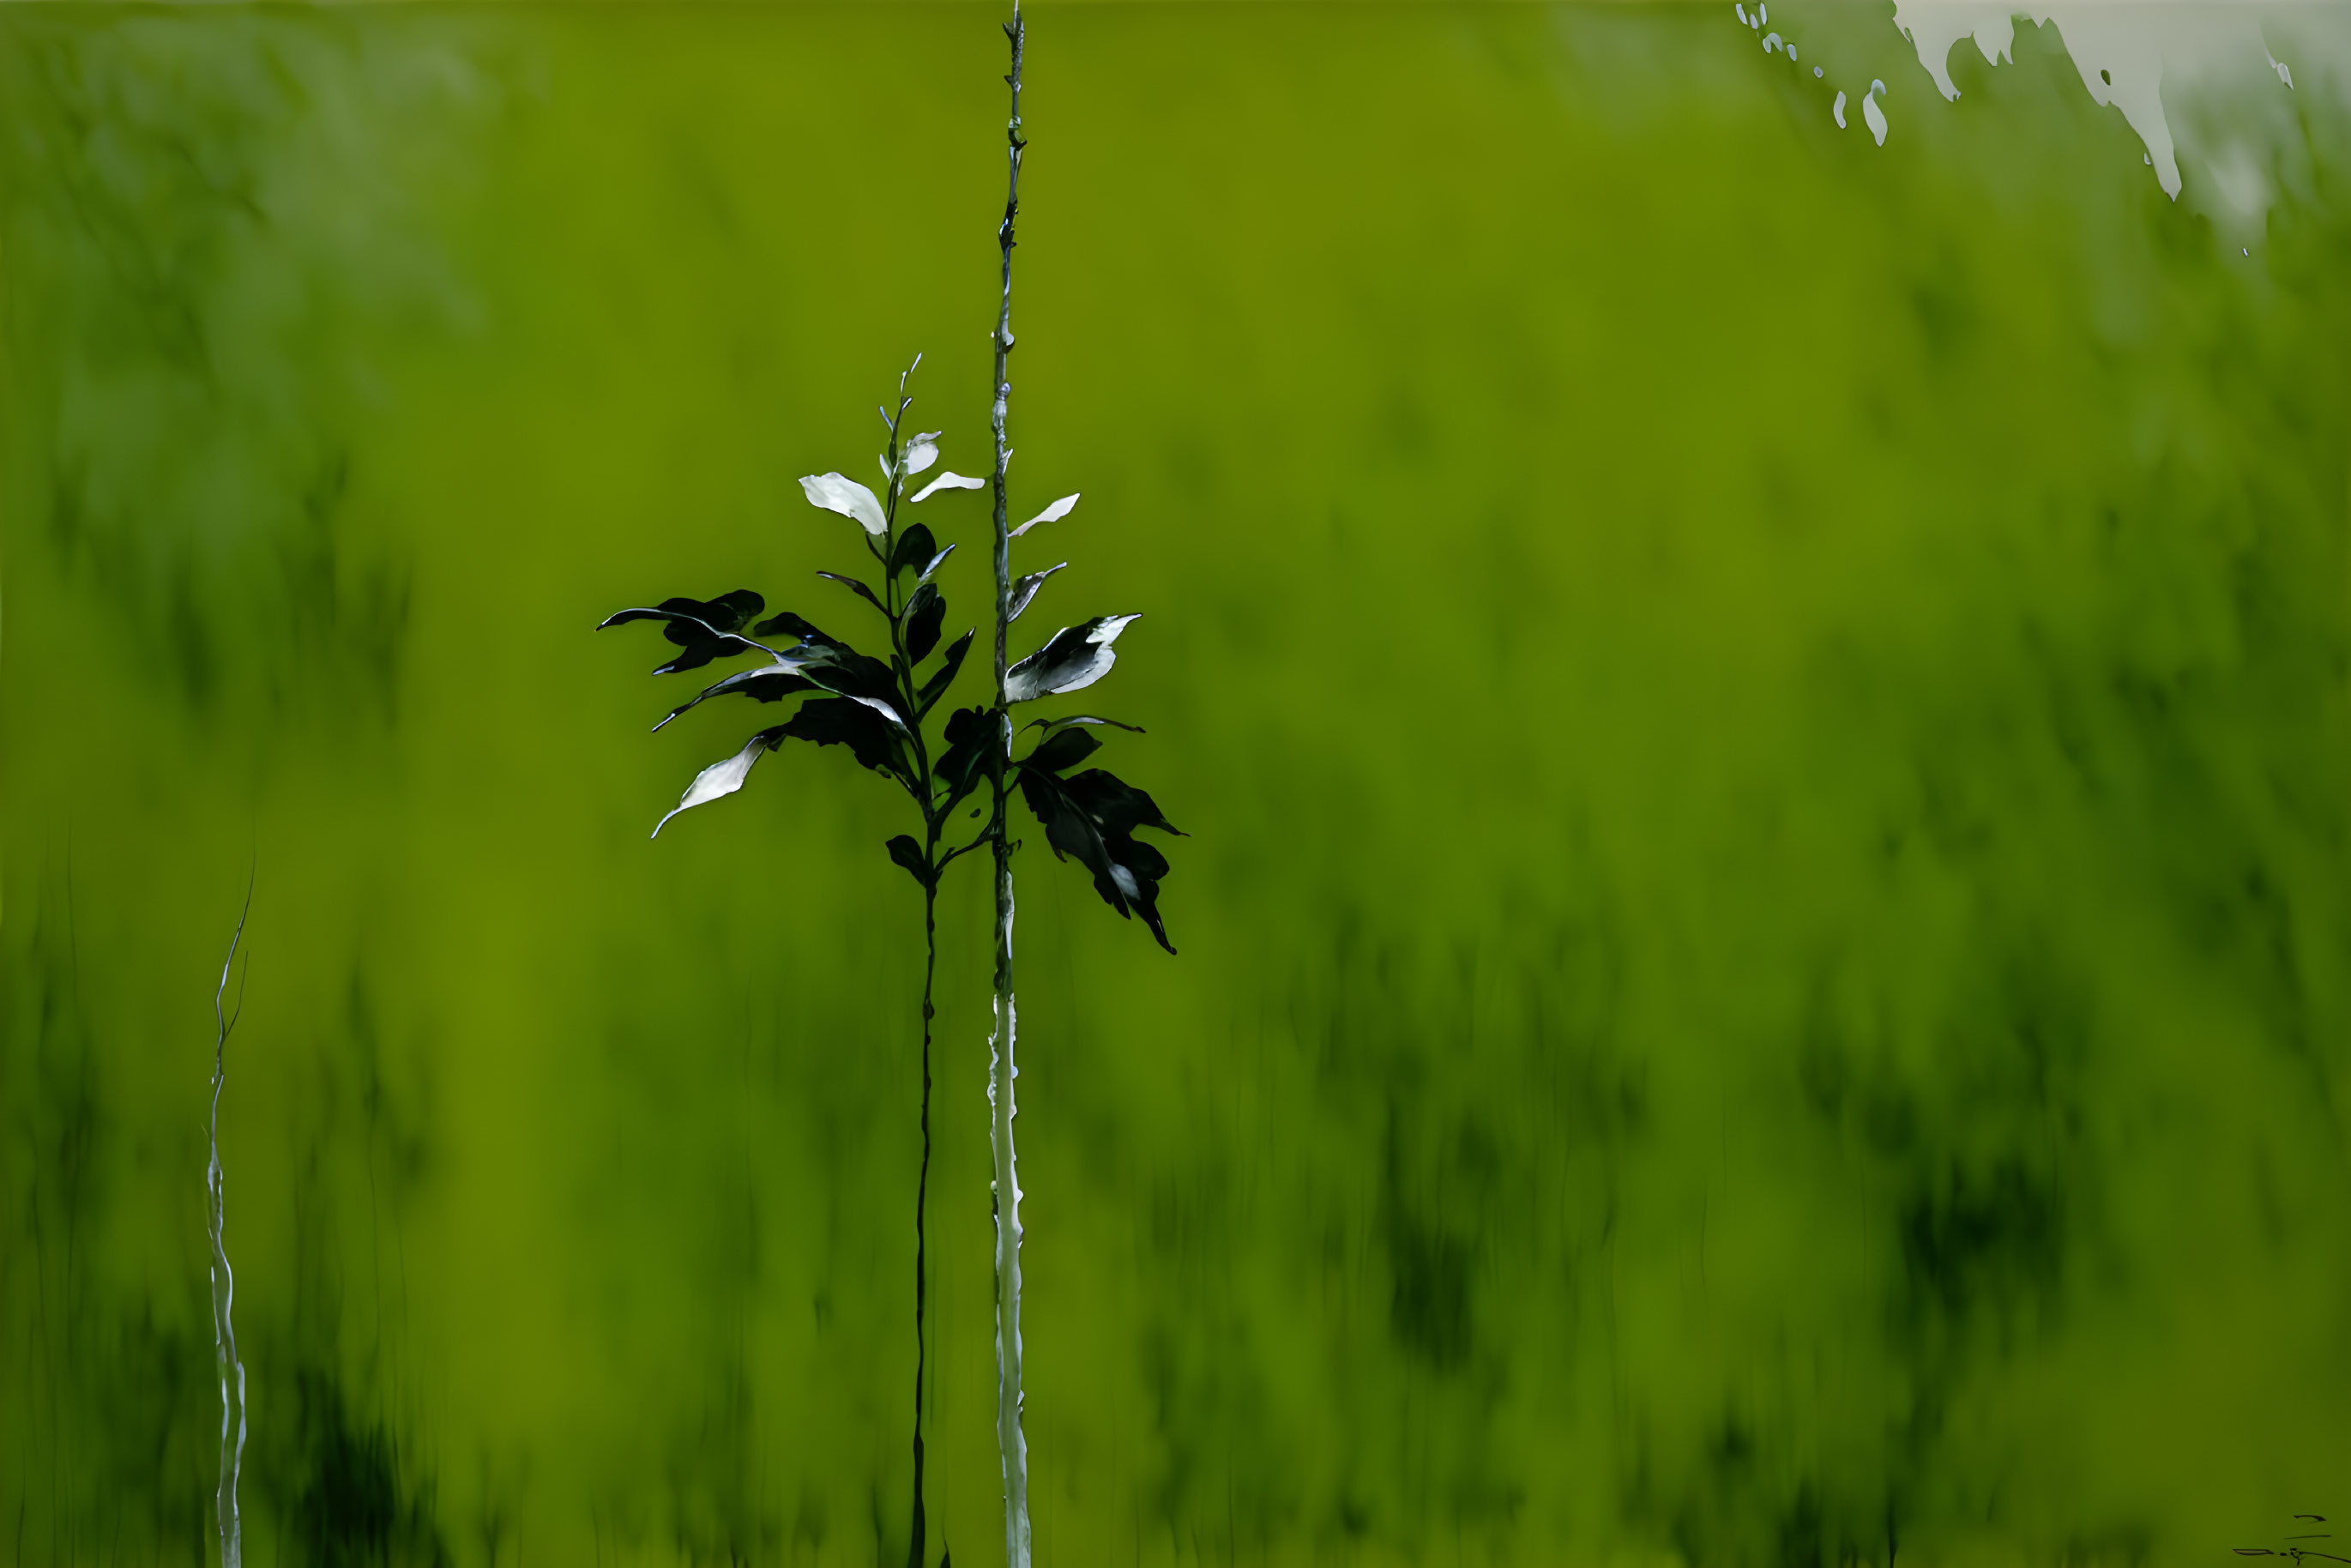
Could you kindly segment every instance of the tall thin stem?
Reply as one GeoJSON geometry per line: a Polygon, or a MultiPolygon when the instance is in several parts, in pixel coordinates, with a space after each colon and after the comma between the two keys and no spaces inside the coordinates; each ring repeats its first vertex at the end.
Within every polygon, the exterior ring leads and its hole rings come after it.
{"type": "Polygon", "coordinates": [[[1010,451],[1007,438],[1012,264],[1024,141],[1019,105],[1025,29],[1017,1],[1006,30],[1010,47],[1008,197],[998,236],[1001,259],[1001,297],[995,334],[991,421],[995,448],[993,476],[993,559],[997,601],[994,648],[996,745],[989,769],[993,796],[996,942],[989,1090],[997,1242],[995,1260],[998,1382],[997,1422],[1003,1476],[1008,1568],[1029,1568],[1030,1549],[1026,1451],[1022,1428],[1019,1183],[1014,1142],[1017,1019],[1012,950],[1015,905],[1007,791],[1012,727],[1008,710],[1007,641],[1011,608],[1007,471],[1010,451]]]}
{"type": "Polygon", "coordinates": [[[925,1413],[927,1345],[925,1333],[927,1176],[932,1155],[930,1108],[933,1082],[931,1063],[935,961],[935,887],[941,866],[937,851],[945,818],[932,786],[927,750],[923,736],[914,662],[907,649],[893,567],[898,539],[895,519],[906,480],[900,463],[900,427],[909,402],[904,389],[914,366],[900,381],[900,401],[895,415],[885,414],[891,436],[885,461],[889,473],[883,535],[876,554],[882,567],[883,611],[891,629],[893,671],[913,755],[913,781],[909,787],[924,817],[925,968],[922,1009],[920,1130],[922,1145],[915,1209],[914,1327],[917,1353],[914,1386],[913,1480],[908,1568],[926,1568],[926,1541],[925,1413]]]}
{"type": "MultiPolygon", "coordinates": [[[[925,966],[922,1014],[921,1160],[915,1215],[916,1247],[914,1328],[918,1358],[915,1370],[913,1449],[914,1487],[909,1568],[925,1568],[925,1540],[924,1411],[926,1352],[924,1323],[926,1278],[925,1224],[928,1172],[932,1151],[930,1119],[933,998],[935,964],[935,885],[925,889],[925,966]]],[[[938,827],[935,821],[929,825],[925,857],[935,867],[938,827]]]]}
{"type": "Polygon", "coordinates": [[[216,1499],[216,1520],[223,1568],[241,1568],[241,1524],[235,1494],[246,1433],[246,1375],[236,1349],[233,1326],[234,1278],[225,1249],[225,1174],[219,1155],[218,1109],[225,1081],[225,1047],[236,1016],[224,1012],[225,988],[250,908],[251,884],[230,945],[215,993],[216,1041],[211,1100],[207,1176],[207,1220],[212,1256],[211,1296],[223,1413],[216,1499]]]}

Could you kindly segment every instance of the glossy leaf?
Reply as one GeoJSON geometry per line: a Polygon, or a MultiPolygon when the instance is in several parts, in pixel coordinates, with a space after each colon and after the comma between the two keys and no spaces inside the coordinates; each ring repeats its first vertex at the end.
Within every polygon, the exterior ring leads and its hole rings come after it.
{"type": "Polygon", "coordinates": [[[1067,726],[1103,726],[1138,734],[1146,734],[1143,727],[1097,716],[1077,715],[1034,720],[1023,727],[1036,727],[1044,729],[1049,733],[1067,726]]]}
{"type": "Polygon", "coordinates": [[[800,645],[777,656],[778,665],[804,676],[819,687],[864,705],[893,724],[904,722],[895,707],[895,682],[888,664],[860,653],[793,612],[785,612],[760,623],[763,632],[785,631],[800,639],[800,645]]]}
{"type": "Polygon", "coordinates": [[[1063,780],[1067,789],[1108,831],[1123,837],[1138,827],[1148,827],[1177,836],[1187,836],[1167,821],[1148,792],[1128,785],[1105,770],[1092,769],[1063,780]]]}
{"type": "Polygon", "coordinates": [[[737,590],[706,602],[682,596],[668,598],[655,607],[624,609],[599,623],[599,630],[642,620],[663,621],[664,638],[684,652],[652,673],[660,675],[700,667],[717,658],[758,651],[758,645],[738,633],[744,622],[765,608],[762,597],[750,590],[737,590]]]}
{"type": "Polygon", "coordinates": [[[759,756],[778,744],[782,732],[780,727],[757,733],[737,754],[701,769],[684,792],[678,806],[663,817],[651,836],[655,838],[670,820],[685,810],[734,793],[741,788],[759,756]]]}
{"type": "Polygon", "coordinates": [[[780,632],[805,641],[831,643],[836,641],[796,613],[787,610],[759,622],[753,628],[754,635],[768,638],[780,632]]]}
{"type": "Polygon", "coordinates": [[[730,674],[674,708],[652,728],[654,732],[708,698],[724,695],[746,695],[761,703],[774,702],[796,694],[818,689],[814,684],[781,662],[773,664],[730,674]]]}
{"type": "Polygon", "coordinates": [[[1019,538],[1038,525],[1058,520],[1070,513],[1080,499],[1078,492],[1055,500],[1037,515],[1011,530],[1008,538],[1019,538]]]}
{"type": "Polygon", "coordinates": [[[952,543],[937,551],[923,568],[917,580],[917,586],[930,580],[947,558],[957,547],[952,543]]]}
{"type": "Polygon", "coordinates": [[[1043,740],[1022,763],[1023,767],[1037,768],[1057,774],[1065,772],[1089,758],[1102,744],[1099,738],[1078,727],[1071,727],[1055,732],[1043,740]]]}
{"type": "Polygon", "coordinates": [[[878,537],[887,532],[887,521],[880,502],[870,488],[836,472],[822,475],[803,476],[800,481],[810,504],[837,513],[858,522],[869,535],[878,537]]]}
{"type": "Polygon", "coordinates": [[[1006,695],[1008,702],[1019,702],[1084,688],[1107,674],[1116,660],[1112,643],[1137,614],[1102,617],[1057,632],[1045,646],[1018,663],[1007,673],[1006,695]]]}
{"type": "Polygon", "coordinates": [[[942,473],[909,498],[914,503],[921,503],[943,489],[977,489],[986,487],[989,482],[987,478],[962,476],[949,471],[942,473]]]}
{"type": "Polygon", "coordinates": [[[888,841],[886,847],[892,860],[909,872],[919,884],[927,889],[933,885],[934,878],[931,869],[925,861],[922,847],[911,835],[900,834],[888,841]]]}
{"type": "Polygon", "coordinates": [[[925,716],[953,683],[976,635],[976,628],[967,631],[947,648],[941,667],[926,680],[917,694],[917,717],[925,716]]]}
{"type": "Polygon", "coordinates": [[[1154,826],[1173,831],[1147,796],[1097,768],[1065,780],[1026,761],[1019,768],[1019,786],[1023,800],[1042,824],[1057,857],[1074,857],[1090,871],[1098,894],[1123,916],[1139,913],[1163,948],[1174,954],[1156,906],[1158,883],[1169,872],[1165,858],[1156,848],[1131,837],[1135,825],[1154,826]]]}
{"type": "Polygon", "coordinates": [[[904,719],[895,706],[896,691],[894,679],[887,664],[841,645],[805,643],[793,653],[798,661],[793,667],[819,686],[872,709],[884,719],[904,727],[904,719]]]}
{"type": "MultiPolygon", "coordinates": [[[[705,602],[678,596],[662,601],[657,612],[673,619],[674,623],[664,631],[671,640],[684,645],[692,637],[703,634],[739,633],[745,623],[763,611],[765,600],[754,591],[745,589],[729,591],[705,602]],[[700,622],[701,631],[691,631],[674,622],[681,615],[700,622]]],[[[624,612],[606,623],[645,615],[646,612],[624,612]]]]}
{"type": "Polygon", "coordinates": [[[904,612],[904,644],[910,666],[918,666],[937,645],[946,607],[944,599],[934,583],[925,582],[911,597],[904,612]]]}
{"type": "Polygon", "coordinates": [[[907,441],[902,452],[904,472],[910,476],[926,471],[937,459],[936,440],[941,432],[934,431],[915,434],[907,441]]]}
{"type": "Polygon", "coordinates": [[[914,523],[899,535],[888,563],[888,572],[893,579],[900,572],[919,567],[937,553],[937,547],[930,528],[920,523],[914,523]]]}
{"type": "Polygon", "coordinates": [[[829,697],[807,700],[792,718],[771,733],[820,746],[845,745],[862,766],[901,780],[904,777],[897,737],[887,723],[868,706],[847,698],[829,697]]]}
{"type": "Polygon", "coordinates": [[[1062,562],[1041,571],[1024,575],[1014,583],[1010,594],[1009,612],[1007,618],[1008,622],[1018,618],[1029,605],[1048,578],[1067,567],[1068,562],[1062,562]]]}
{"type": "Polygon", "coordinates": [[[883,602],[873,592],[870,587],[858,579],[841,574],[826,571],[820,571],[816,574],[820,578],[831,580],[849,588],[886,616],[888,612],[883,602]]]}

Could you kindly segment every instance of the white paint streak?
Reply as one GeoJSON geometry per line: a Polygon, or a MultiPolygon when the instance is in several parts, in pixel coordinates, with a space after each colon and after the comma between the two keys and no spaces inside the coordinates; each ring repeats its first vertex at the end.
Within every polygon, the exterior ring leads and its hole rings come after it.
{"type": "MultiPolygon", "coordinates": [[[[2342,59],[2351,59],[2351,30],[2343,26],[2343,7],[2258,5],[2251,0],[2210,0],[2204,4],[2153,3],[2135,0],[1896,0],[1895,24],[1912,42],[1921,64],[1947,100],[1960,96],[1949,67],[1949,52],[1963,38],[1972,38],[1986,61],[1993,67],[2014,58],[2014,22],[2021,16],[2039,26],[2054,26],[2093,101],[2118,110],[2141,140],[2161,189],[2177,200],[2184,188],[2175,119],[2198,91],[2264,63],[2286,89],[2294,87],[2293,72],[2272,50],[2273,37],[2283,35],[2342,59]]],[[[2268,182],[2245,175],[2257,155],[2240,142],[2224,138],[2196,152],[2227,215],[2257,223],[2271,198],[2268,182]]]]}
{"type": "Polygon", "coordinates": [[[216,1505],[222,1568],[242,1568],[241,1522],[236,1495],[242,1452],[246,1437],[246,1374],[236,1349],[233,1327],[234,1276],[225,1249],[225,1173],[219,1155],[218,1122],[219,1102],[225,1083],[225,1046],[234,1020],[223,1013],[225,988],[246,922],[241,912],[215,994],[216,1049],[212,1087],[207,1176],[207,1220],[212,1256],[211,1299],[216,1345],[216,1366],[223,1408],[216,1505]]]}

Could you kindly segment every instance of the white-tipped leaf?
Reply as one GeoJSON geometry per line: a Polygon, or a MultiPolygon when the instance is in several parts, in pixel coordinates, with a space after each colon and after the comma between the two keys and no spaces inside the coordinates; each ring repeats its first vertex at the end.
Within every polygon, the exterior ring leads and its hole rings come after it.
{"type": "Polygon", "coordinates": [[[1022,728],[1044,728],[1049,734],[1061,728],[1076,726],[1093,726],[1113,727],[1136,734],[1147,733],[1141,727],[1121,721],[1091,715],[1075,715],[1032,720],[1022,728]]]}
{"type": "Polygon", "coordinates": [[[849,693],[840,694],[849,700],[866,706],[881,716],[888,722],[903,731],[908,727],[903,716],[889,703],[874,697],[849,693]]]}
{"type": "Polygon", "coordinates": [[[1018,538],[1040,524],[1059,520],[1069,514],[1081,497],[1077,492],[1053,501],[1039,514],[1010,531],[1008,537],[1018,538]]]}
{"type": "Polygon", "coordinates": [[[954,549],[958,547],[954,544],[949,544],[936,553],[921,570],[914,586],[918,588],[924,583],[929,581],[954,549]]]}
{"type": "Polygon", "coordinates": [[[737,754],[702,768],[692,781],[677,807],[662,818],[651,836],[655,838],[667,821],[684,810],[732,794],[741,788],[758,758],[771,746],[772,736],[767,731],[754,737],[737,754]]]}
{"type": "Polygon", "coordinates": [[[911,497],[912,502],[920,503],[942,489],[977,489],[985,487],[988,483],[987,478],[966,476],[949,471],[944,472],[911,497]]]}
{"type": "Polygon", "coordinates": [[[1007,671],[1005,690],[1007,701],[1015,703],[1071,692],[1091,685],[1109,672],[1116,661],[1113,644],[1124,627],[1140,616],[1127,614],[1092,619],[1076,627],[1060,630],[1045,645],[1007,671]]]}
{"type": "Polygon", "coordinates": [[[820,476],[803,476],[800,481],[810,505],[836,512],[859,523],[870,535],[879,537],[886,532],[887,523],[883,510],[873,491],[835,471],[820,476]]]}
{"type": "Polygon", "coordinates": [[[732,674],[707,687],[674,709],[651,727],[654,733],[703,702],[716,696],[741,692],[761,702],[775,701],[793,693],[811,689],[813,685],[799,674],[799,661],[778,656],[772,664],[732,674]]]}
{"type": "Polygon", "coordinates": [[[1008,621],[1017,620],[1033,600],[1046,580],[1067,566],[1066,561],[1040,571],[1021,576],[1012,586],[1008,621]]]}
{"type": "Polygon", "coordinates": [[[910,476],[926,471],[937,459],[936,441],[940,431],[916,434],[909,439],[903,452],[904,472],[910,476]]]}

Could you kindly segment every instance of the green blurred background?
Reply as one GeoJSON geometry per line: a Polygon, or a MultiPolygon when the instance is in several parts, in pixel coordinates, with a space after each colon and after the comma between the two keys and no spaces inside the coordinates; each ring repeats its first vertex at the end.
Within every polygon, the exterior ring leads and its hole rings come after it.
{"type": "MultiPolygon", "coordinates": [[[[1137,610],[1117,673],[1078,706],[1147,725],[1105,755],[1186,828],[1164,895],[1174,960],[1033,843],[1021,864],[1029,1412],[1040,1563],[2204,1563],[2351,1503],[2351,1185],[2346,1168],[2351,844],[2351,141],[2339,92],[2305,79],[2267,234],[2244,251],[2158,191],[2120,115],[2094,108],[2053,31],[2021,26],[2014,67],[1957,51],[1959,103],[1937,99],[1882,5],[1782,4],[1822,81],[1761,53],[1729,7],[1037,5],[1015,354],[1015,507],[1084,492],[1025,559],[1071,559],[1023,628],[1137,610]],[[1893,84],[1883,150],[1826,110],[1875,75],[1893,84]]],[[[799,474],[871,471],[874,406],[906,361],[949,467],[981,471],[1002,152],[999,14],[990,6],[163,9],[12,6],[0,15],[0,260],[6,280],[0,706],[0,1558],[34,1564],[205,1561],[216,1432],[202,1186],[214,986],[250,875],[255,892],[220,1129],[253,1427],[242,1490],[254,1563],[904,1563],[920,903],[880,850],[904,808],[839,751],[791,750],[648,843],[686,779],[777,713],[714,702],[665,729],[652,635],[590,629],[618,606],[746,586],[844,627],[854,530],[800,501],[799,474]]],[[[1001,1563],[991,1404],[985,878],[966,868],[946,899],[935,1207],[934,1550],[1001,1563]]],[[[984,496],[935,500],[956,632],[984,605],[984,496]]]]}

